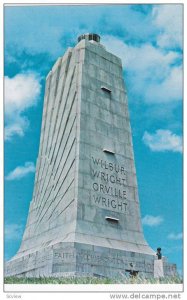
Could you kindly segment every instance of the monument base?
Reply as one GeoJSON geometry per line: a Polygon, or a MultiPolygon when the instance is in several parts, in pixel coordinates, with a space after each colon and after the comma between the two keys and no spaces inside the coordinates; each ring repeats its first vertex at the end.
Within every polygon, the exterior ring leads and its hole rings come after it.
{"type": "MultiPolygon", "coordinates": [[[[77,243],[65,243],[61,242],[28,254],[20,253],[23,255],[17,255],[5,264],[5,276],[30,277],[56,277],[91,276],[113,278],[119,278],[126,275],[135,274],[141,275],[147,277],[154,277],[154,268],[156,256],[140,253],[116,249],[77,243]]],[[[176,265],[167,263],[165,259],[162,259],[163,263],[163,276],[176,276],[176,265]]]]}

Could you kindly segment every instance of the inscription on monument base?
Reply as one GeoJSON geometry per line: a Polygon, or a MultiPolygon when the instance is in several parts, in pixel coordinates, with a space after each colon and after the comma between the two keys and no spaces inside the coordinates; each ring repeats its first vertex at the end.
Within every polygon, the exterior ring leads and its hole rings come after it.
{"type": "Polygon", "coordinates": [[[129,251],[129,255],[126,256],[116,253],[116,255],[112,255],[109,253],[102,253],[94,251],[88,250],[77,250],[73,249],[65,250],[61,249],[63,250],[58,249],[60,250],[55,250],[53,262],[54,265],[65,265],[69,263],[71,264],[76,261],[76,263],[81,264],[100,266],[104,266],[114,268],[126,270],[131,270],[131,269],[140,271],[140,272],[144,270],[145,269],[149,272],[153,271],[153,262],[147,261],[147,263],[143,257],[131,260],[130,252],[129,251]]]}

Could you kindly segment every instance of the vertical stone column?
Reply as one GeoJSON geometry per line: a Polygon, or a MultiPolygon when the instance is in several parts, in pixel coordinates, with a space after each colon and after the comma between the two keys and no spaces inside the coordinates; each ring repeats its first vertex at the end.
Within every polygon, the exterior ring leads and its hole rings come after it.
{"type": "MultiPolygon", "coordinates": [[[[142,227],[132,140],[128,108],[126,89],[124,84],[121,60],[113,54],[108,52],[100,43],[100,37],[96,34],[84,34],[79,37],[77,45],[73,48],[69,48],[63,56],[59,58],[46,78],[46,83],[39,153],[37,161],[34,190],[22,243],[18,252],[6,265],[6,276],[52,276],[93,275],[109,277],[115,277],[122,273],[134,272],[151,276],[159,274],[159,266],[155,265],[154,252],[149,246],[144,238],[142,227]]],[[[176,270],[175,266],[165,263],[168,274],[176,270]]]]}

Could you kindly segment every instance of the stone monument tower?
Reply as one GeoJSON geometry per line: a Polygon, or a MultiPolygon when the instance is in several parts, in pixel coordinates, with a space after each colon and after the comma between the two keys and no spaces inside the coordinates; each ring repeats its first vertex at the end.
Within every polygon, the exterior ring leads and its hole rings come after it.
{"type": "MultiPolygon", "coordinates": [[[[148,276],[154,276],[155,252],[150,248],[144,238],[141,222],[137,183],[126,91],[123,78],[121,60],[106,50],[100,43],[100,37],[96,34],[84,34],[79,37],[77,45],[73,48],[69,48],[64,55],[58,59],[46,79],[46,83],[40,143],[36,170],[33,196],[30,206],[27,223],[19,251],[6,265],[6,276],[12,275],[33,277],[44,276],[80,276],[89,275],[115,277],[122,273],[134,272],[148,276]]],[[[176,266],[163,260],[164,275],[176,274],[176,266]]]]}

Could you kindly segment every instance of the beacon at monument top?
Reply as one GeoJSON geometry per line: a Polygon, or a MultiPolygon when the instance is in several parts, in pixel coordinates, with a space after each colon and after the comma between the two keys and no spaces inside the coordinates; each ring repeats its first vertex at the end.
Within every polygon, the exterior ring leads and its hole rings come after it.
{"type": "Polygon", "coordinates": [[[100,36],[98,34],[92,33],[85,33],[87,34],[83,34],[78,37],[78,42],[79,42],[84,39],[87,40],[92,41],[92,40],[99,43],[100,41],[100,36]]]}

